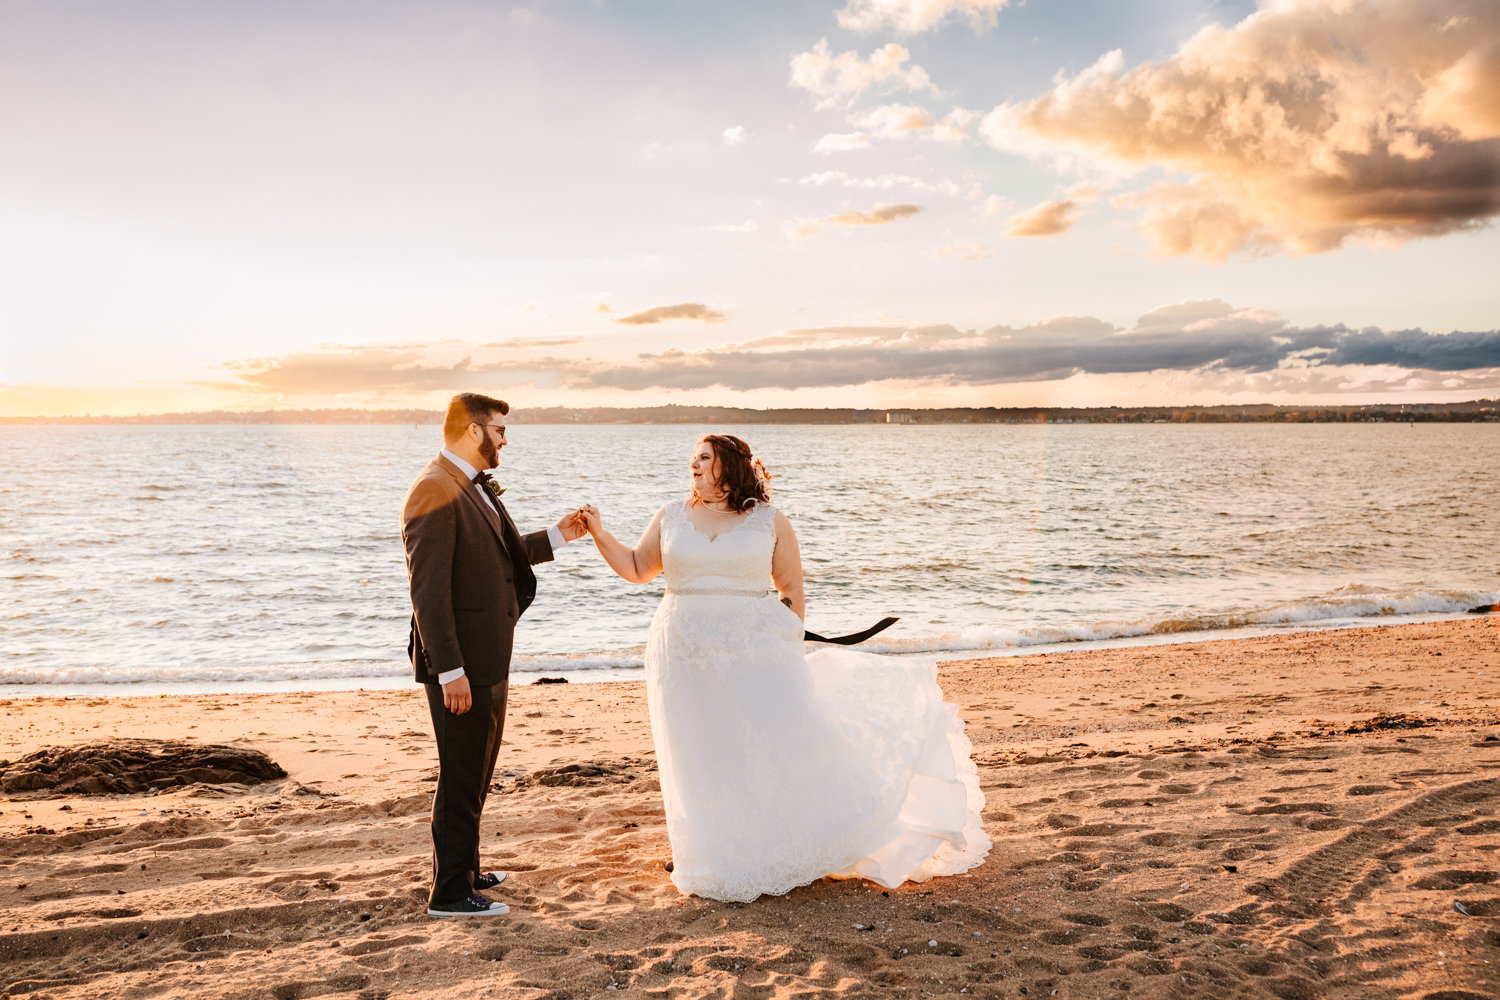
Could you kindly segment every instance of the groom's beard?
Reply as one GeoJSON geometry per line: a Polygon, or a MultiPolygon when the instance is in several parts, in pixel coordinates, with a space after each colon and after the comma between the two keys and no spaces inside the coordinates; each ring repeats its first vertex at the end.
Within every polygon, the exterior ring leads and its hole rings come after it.
{"type": "Polygon", "coordinates": [[[498,467],[498,449],[494,442],[487,437],[480,443],[478,449],[481,456],[487,463],[486,469],[498,467]]]}

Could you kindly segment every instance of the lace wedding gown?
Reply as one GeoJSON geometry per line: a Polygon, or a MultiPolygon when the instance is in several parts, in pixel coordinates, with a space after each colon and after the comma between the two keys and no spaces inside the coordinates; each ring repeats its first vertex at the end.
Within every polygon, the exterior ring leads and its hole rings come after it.
{"type": "Polygon", "coordinates": [[[762,503],[731,530],[710,540],[688,521],[686,500],[667,505],[660,535],[667,590],[653,621],[645,657],[649,708],[674,863],[673,882],[684,892],[724,901],[750,901],[762,894],[779,894],[825,876],[866,878],[888,887],[968,870],[981,863],[991,847],[979,819],[984,801],[956,705],[943,703],[934,661],[883,656],[836,647],[805,654],[802,623],[769,589],[775,535],[774,508],[762,503]]]}

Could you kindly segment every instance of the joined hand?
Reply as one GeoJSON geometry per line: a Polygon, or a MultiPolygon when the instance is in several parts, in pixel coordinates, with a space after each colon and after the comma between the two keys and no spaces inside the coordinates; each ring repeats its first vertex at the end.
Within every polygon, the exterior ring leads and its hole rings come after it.
{"type": "Polygon", "coordinates": [[[581,509],[566,514],[556,523],[565,540],[571,542],[583,536],[588,529],[581,509]]]}
{"type": "Polygon", "coordinates": [[[585,505],[578,510],[577,515],[583,521],[586,531],[591,534],[602,529],[602,517],[598,508],[591,505],[585,505]]]}

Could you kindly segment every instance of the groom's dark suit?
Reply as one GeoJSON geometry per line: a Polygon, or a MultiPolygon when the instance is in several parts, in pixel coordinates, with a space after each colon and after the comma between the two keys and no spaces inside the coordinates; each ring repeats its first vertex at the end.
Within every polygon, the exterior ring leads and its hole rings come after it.
{"type": "Polygon", "coordinates": [[[471,895],[479,864],[479,822],[501,742],[514,628],[518,618],[535,597],[536,579],[530,564],[551,560],[554,554],[545,529],[522,536],[500,502],[491,507],[464,471],[440,454],[415,478],[405,498],[402,514],[402,534],[408,568],[413,615],[408,649],[417,681],[425,685],[441,764],[433,806],[434,877],[430,902],[451,903],[471,895]],[[437,675],[462,667],[472,689],[473,707],[459,716],[446,709],[437,675]]]}

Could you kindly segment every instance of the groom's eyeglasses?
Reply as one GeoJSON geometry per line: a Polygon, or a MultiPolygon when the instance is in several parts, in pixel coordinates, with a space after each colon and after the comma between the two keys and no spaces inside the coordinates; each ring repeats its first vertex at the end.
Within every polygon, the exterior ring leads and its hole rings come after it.
{"type": "Polygon", "coordinates": [[[489,429],[494,429],[499,430],[502,438],[505,436],[505,425],[483,424],[476,424],[479,426],[489,429]]]}

